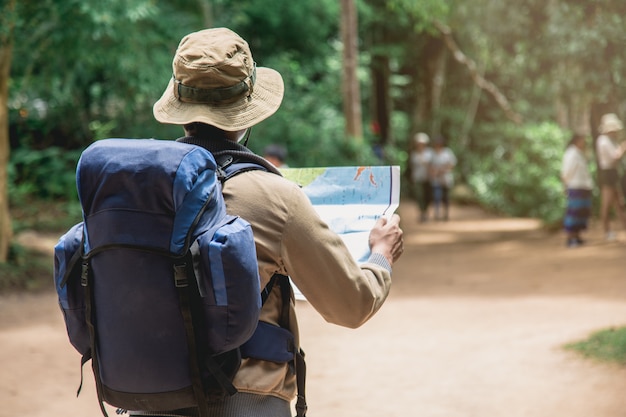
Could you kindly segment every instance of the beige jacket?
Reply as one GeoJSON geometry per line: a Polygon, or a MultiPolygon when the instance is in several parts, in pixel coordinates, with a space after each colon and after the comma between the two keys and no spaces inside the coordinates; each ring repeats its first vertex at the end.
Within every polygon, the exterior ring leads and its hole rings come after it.
{"type": "MultiPolygon", "coordinates": [[[[374,254],[367,263],[360,266],[355,263],[340,237],[330,230],[317,214],[302,189],[295,184],[275,174],[261,171],[252,171],[237,175],[226,182],[223,192],[229,213],[241,216],[251,223],[255,237],[262,287],[266,285],[274,273],[289,275],[311,305],[330,323],[351,328],[360,326],[376,313],[387,297],[391,285],[390,268],[381,254],[374,254]]],[[[290,401],[295,398],[296,390],[295,376],[286,365],[245,358],[233,384],[242,392],[275,396],[290,401]]],[[[280,289],[274,288],[261,313],[261,321],[277,324],[281,310],[280,289]]],[[[298,331],[293,302],[292,301],[290,322],[298,344],[298,331]]]]}

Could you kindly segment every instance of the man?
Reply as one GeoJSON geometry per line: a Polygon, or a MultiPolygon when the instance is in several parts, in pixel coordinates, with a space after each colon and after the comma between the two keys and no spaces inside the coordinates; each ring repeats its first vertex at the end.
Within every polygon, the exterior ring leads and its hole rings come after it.
{"type": "MultiPolygon", "coordinates": [[[[372,254],[368,261],[360,266],[355,263],[343,242],[317,215],[309,200],[299,187],[278,175],[275,167],[237,142],[250,134],[250,128],[273,114],[279,108],[283,95],[283,81],[279,73],[271,69],[256,66],[248,44],[230,29],[218,28],[191,33],[181,40],[173,61],[173,75],[163,95],[154,105],[154,116],[160,122],[184,126],[186,137],[178,140],[204,147],[218,157],[224,153],[263,164],[269,172],[257,170],[245,172],[225,182],[223,193],[229,212],[240,216],[251,223],[254,233],[262,287],[277,273],[290,276],[309,302],[328,322],[352,328],[360,326],[377,312],[388,295],[391,282],[391,267],[403,251],[402,231],[399,227],[399,217],[395,214],[390,220],[380,219],[371,231],[369,242],[372,254]]],[[[296,377],[289,365],[245,358],[233,382],[239,392],[233,396],[210,402],[211,415],[222,416],[291,417],[290,402],[296,397],[296,377]]],[[[261,321],[279,325],[282,301],[280,288],[274,288],[261,312],[261,321]]],[[[293,302],[289,302],[289,327],[299,342],[293,302]]],[[[193,410],[178,410],[167,415],[195,415],[193,410]]]]}

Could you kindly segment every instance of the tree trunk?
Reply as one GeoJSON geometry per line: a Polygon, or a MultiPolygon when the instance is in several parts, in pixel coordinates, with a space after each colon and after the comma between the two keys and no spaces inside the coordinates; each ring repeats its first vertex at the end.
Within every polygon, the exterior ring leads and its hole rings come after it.
{"type": "Polygon", "coordinates": [[[446,51],[445,46],[440,39],[428,35],[424,35],[426,39],[419,53],[419,57],[414,64],[414,69],[411,84],[411,88],[414,93],[414,101],[410,104],[412,105],[411,132],[423,131],[432,136],[440,134],[439,123],[435,121],[435,116],[438,112],[441,100],[441,96],[445,82],[445,75],[446,51]]]}
{"type": "Polygon", "coordinates": [[[377,123],[379,140],[381,144],[387,144],[392,142],[391,139],[390,119],[391,109],[389,95],[389,57],[382,55],[373,55],[371,68],[374,92],[374,103],[373,120],[377,123]]]}
{"type": "Polygon", "coordinates": [[[199,0],[199,4],[202,15],[202,20],[205,28],[209,28],[214,26],[214,14],[213,5],[210,0],[199,0]]]}
{"type": "Polygon", "coordinates": [[[9,210],[8,191],[8,167],[10,150],[9,141],[8,110],[8,83],[10,75],[11,60],[12,54],[12,34],[14,18],[15,0],[10,0],[0,12],[1,15],[0,20],[1,25],[0,34],[0,262],[6,262],[8,257],[9,248],[13,233],[12,228],[9,210]]]}
{"type": "MultiPolygon", "coordinates": [[[[429,73],[431,77],[430,102],[431,107],[429,110],[431,115],[438,114],[441,107],[441,98],[443,94],[446,79],[447,55],[443,49],[435,58],[429,61],[430,64],[429,73]]],[[[432,117],[431,132],[435,137],[441,135],[441,121],[439,117],[432,117]]]]}
{"type": "Polygon", "coordinates": [[[358,60],[358,31],[357,14],[355,0],[341,0],[341,37],[343,44],[343,108],[346,121],[346,131],[347,140],[355,140],[361,143],[363,139],[362,122],[362,115],[359,84],[357,76],[358,60]]]}

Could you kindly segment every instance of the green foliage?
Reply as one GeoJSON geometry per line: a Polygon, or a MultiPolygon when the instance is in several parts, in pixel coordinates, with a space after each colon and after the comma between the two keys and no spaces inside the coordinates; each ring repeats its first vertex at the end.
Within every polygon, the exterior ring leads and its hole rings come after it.
{"type": "Polygon", "coordinates": [[[27,198],[18,200],[12,199],[11,204],[11,209],[13,230],[16,234],[26,230],[35,230],[39,232],[51,232],[60,234],[82,220],[82,211],[78,198],[69,200],[63,199],[49,200],[51,199],[39,199],[28,196],[27,198]]]}
{"type": "MultiPolygon", "coordinates": [[[[11,211],[13,227],[13,232],[17,235],[24,231],[34,231],[44,236],[60,236],[73,225],[82,220],[82,212],[77,199],[67,201],[63,199],[40,199],[29,196],[21,196],[17,198],[11,196],[11,211]]],[[[27,290],[31,291],[49,289],[51,284],[51,274],[53,259],[47,251],[43,252],[23,246],[13,241],[10,247],[7,262],[0,264],[0,293],[27,290]]]]}
{"type": "Polygon", "coordinates": [[[339,33],[339,4],[332,0],[313,2],[295,2],[281,0],[272,4],[272,10],[281,10],[280,14],[269,12],[264,2],[252,1],[239,3],[235,8],[237,17],[229,22],[229,26],[248,40],[255,58],[259,65],[273,68],[280,72],[285,82],[285,95],[280,109],[271,118],[252,129],[249,147],[259,154],[268,143],[280,143],[288,149],[288,165],[293,166],[319,166],[364,164],[375,161],[368,141],[362,144],[356,143],[344,137],[344,121],[341,109],[341,46],[337,40],[339,33]]]}
{"type": "Polygon", "coordinates": [[[626,327],[620,327],[618,328],[611,328],[598,331],[590,335],[590,337],[584,340],[568,344],[564,348],[575,351],[587,358],[595,359],[604,362],[616,363],[620,365],[626,365],[626,327]]]}
{"type": "Polygon", "coordinates": [[[23,147],[13,151],[9,166],[9,197],[11,201],[18,201],[33,197],[44,199],[51,199],[62,198],[72,200],[77,198],[75,182],[75,172],[76,164],[80,155],[80,151],[67,151],[55,146],[41,150],[36,150],[23,147]]]}
{"type": "Polygon", "coordinates": [[[15,9],[15,0],[2,0],[0,3],[0,47],[3,47],[11,38],[13,28],[14,24],[17,19],[17,15],[15,9]]]}
{"type": "MultiPolygon", "coordinates": [[[[620,52],[626,42],[626,33],[622,30],[626,23],[624,3],[607,0],[598,0],[587,2],[553,2],[547,9],[546,37],[549,43],[560,47],[549,49],[560,94],[564,96],[572,92],[593,92],[596,101],[602,102],[614,99],[615,88],[626,89],[626,81],[623,77],[623,69],[626,61],[620,52]],[[602,70],[598,71],[598,63],[604,64],[602,70]],[[568,77],[557,77],[566,72],[568,77]]],[[[542,55],[547,59],[547,50],[541,50],[542,55]]]]}
{"type": "Polygon", "coordinates": [[[10,247],[8,263],[0,263],[0,293],[27,290],[33,291],[46,289],[50,288],[51,282],[51,274],[52,262],[49,255],[43,255],[37,252],[30,251],[18,245],[13,245],[10,247]]]}
{"type": "MultiPolygon", "coordinates": [[[[618,113],[625,108],[626,80],[623,76],[626,60],[618,52],[625,41],[623,4],[619,0],[561,1],[524,0],[513,4],[491,0],[423,0],[358,0],[361,62],[358,72],[361,83],[365,124],[379,116],[373,108],[380,99],[388,101],[390,133],[385,144],[383,161],[376,158],[372,150],[380,139],[367,132],[363,143],[345,137],[341,100],[341,46],[339,40],[339,3],[333,0],[310,2],[277,1],[269,5],[263,0],[215,0],[200,2],[137,0],[44,0],[16,2],[15,14],[1,16],[15,24],[14,62],[11,70],[9,110],[12,154],[10,191],[12,202],[29,195],[74,199],[73,173],[76,155],[58,149],[80,150],[96,139],[113,136],[174,138],[182,134],[179,126],[161,125],[152,118],[152,104],[158,99],[171,76],[171,59],[182,35],[211,26],[229,26],[248,40],[258,64],[278,69],[285,80],[285,99],[277,114],[253,129],[250,147],[259,153],[271,141],[288,146],[290,166],[306,166],[390,163],[406,166],[407,139],[417,129],[445,134],[459,159],[458,183],[467,182],[484,205],[512,215],[538,216],[551,224],[560,218],[564,200],[557,173],[567,134],[546,121],[557,120],[556,104],[588,109],[590,102],[610,103],[618,113]],[[483,90],[475,112],[470,104],[476,84],[465,67],[447,55],[444,73],[435,74],[432,58],[446,49],[433,22],[446,22],[463,52],[477,64],[477,70],[503,93],[527,122],[519,128],[505,124],[503,112],[490,93],[483,90]],[[373,74],[388,76],[388,97],[380,97],[373,85],[382,81],[373,74]],[[433,98],[424,81],[433,79],[440,76],[441,97],[433,98]]],[[[569,124],[576,128],[579,121],[574,118],[569,124]]]]}
{"type": "MultiPolygon", "coordinates": [[[[290,54],[294,62],[313,67],[319,67],[323,62],[323,57],[330,49],[329,40],[338,36],[339,20],[339,3],[334,0],[320,0],[312,2],[296,2],[289,0],[273,0],[270,8],[266,1],[243,1],[230,5],[231,13],[225,17],[217,16],[217,25],[224,25],[234,30],[248,41],[256,60],[262,63],[276,55],[285,53],[290,54]]],[[[308,75],[312,72],[307,70],[308,75]]]]}
{"type": "Polygon", "coordinates": [[[510,125],[486,126],[475,134],[478,139],[469,150],[456,149],[457,155],[462,155],[463,170],[468,173],[468,183],[481,204],[512,216],[531,217],[539,218],[549,224],[557,222],[562,216],[565,200],[560,179],[560,166],[565,146],[569,138],[568,133],[551,123],[518,126],[510,125]]]}
{"type": "Polygon", "coordinates": [[[325,58],[314,65],[309,66],[301,64],[289,53],[278,53],[264,64],[277,70],[282,74],[285,84],[285,95],[280,109],[268,120],[253,128],[249,145],[252,150],[260,154],[266,145],[273,142],[283,144],[288,150],[288,165],[295,167],[330,166],[372,164],[375,160],[368,142],[361,144],[343,137],[344,121],[341,111],[341,95],[337,93],[340,89],[341,57],[339,48],[329,49],[325,58]],[[318,71],[322,67],[326,68],[325,72],[318,71]]]}
{"type": "Polygon", "coordinates": [[[417,2],[413,0],[393,0],[385,2],[389,10],[404,16],[411,16],[415,23],[415,29],[419,31],[424,29],[428,29],[432,26],[432,22],[436,20],[442,20],[450,13],[450,6],[449,2],[438,0],[422,0],[417,2]]]}
{"type": "Polygon", "coordinates": [[[153,121],[150,109],[171,75],[171,45],[179,39],[181,29],[174,23],[177,13],[163,15],[152,0],[115,0],[104,2],[96,0],[67,0],[63,1],[43,0],[39,2],[19,2],[18,13],[21,18],[16,25],[14,55],[23,59],[14,59],[9,106],[14,132],[12,136],[24,144],[36,144],[41,147],[53,145],[78,148],[93,139],[89,126],[95,119],[105,125],[115,119],[117,132],[132,136],[140,126],[145,136],[145,125],[153,121]]]}
{"type": "MultiPolygon", "coordinates": [[[[345,137],[341,100],[341,47],[339,40],[339,3],[334,0],[303,2],[252,0],[169,1],[137,0],[17,0],[15,12],[0,14],[0,38],[4,39],[7,29],[15,25],[8,109],[11,146],[9,191],[16,228],[55,227],[54,218],[40,218],[41,211],[29,206],[32,197],[73,201],[54,215],[72,221],[81,215],[76,203],[74,172],[78,152],[94,140],[110,136],[174,138],[183,134],[179,126],[157,124],[152,115],[152,104],[160,97],[171,76],[171,59],[182,35],[208,27],[228,26],[248,40],[258,64],[279,70],[285,81],[285,98],[277,114],[253,129],[249,146],[259,154],[267,143],[283,143],[289,150],[288,163],[293,166],[350,165],[388,163],[406,167],[408,140],[414,129],[445,134],[458,158],[457,183],[468,183],[480,204],[510,215],[539,217],[550,225],[560,221],[565,200],[557,174],[568,133],[552,121],[577,129],[595,103],[605,104],[620,115],[626,108],[626,61],[620,52],[626,43],[623,0],[563,1],[524,0],[512,3],[493,0],[359,0],[360,76],[365,124],[379,116],[373,108],[384,99],[390,113],[390,132],[379,160],[373,151],[381,140],[368,131],[362,143],[345,137]],[[477,72],[493,83],[527,122],[521,126],[510,126],[492,94],[484,90],[475,111],[471,104],[476,85],[466,66],[445,55],[445,72],[436,73],[436,60],[446,49],[434,24],[438,20],[449,26],[460,49],[475,63],[477,72]],[[381,86],[381,74],[389,85],[384,98],[373,85],[381,86]],[[436,97],[426,84],[436,82],[441,95],[436,97]]],[[[20,250],[15,249],[15,260],[21,259],[20,250]]]]}

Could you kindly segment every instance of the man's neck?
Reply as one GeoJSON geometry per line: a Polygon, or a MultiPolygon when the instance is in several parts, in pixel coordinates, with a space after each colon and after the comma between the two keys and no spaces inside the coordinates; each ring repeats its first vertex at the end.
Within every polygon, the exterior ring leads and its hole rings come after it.
{"type": "Polygon", "coordinates": [[[241,158],[241,159],[257,163],[263,166],[270,172],[281,175],[276,167],[260,156],[255,154],[246,147],[236,142],[229,140],[224,137],[201,137],[187,136],[176,140],[180,142],[191,144],[203,147],[215,155],[224,154],[229,154],[236,158],[241,158]]]}

